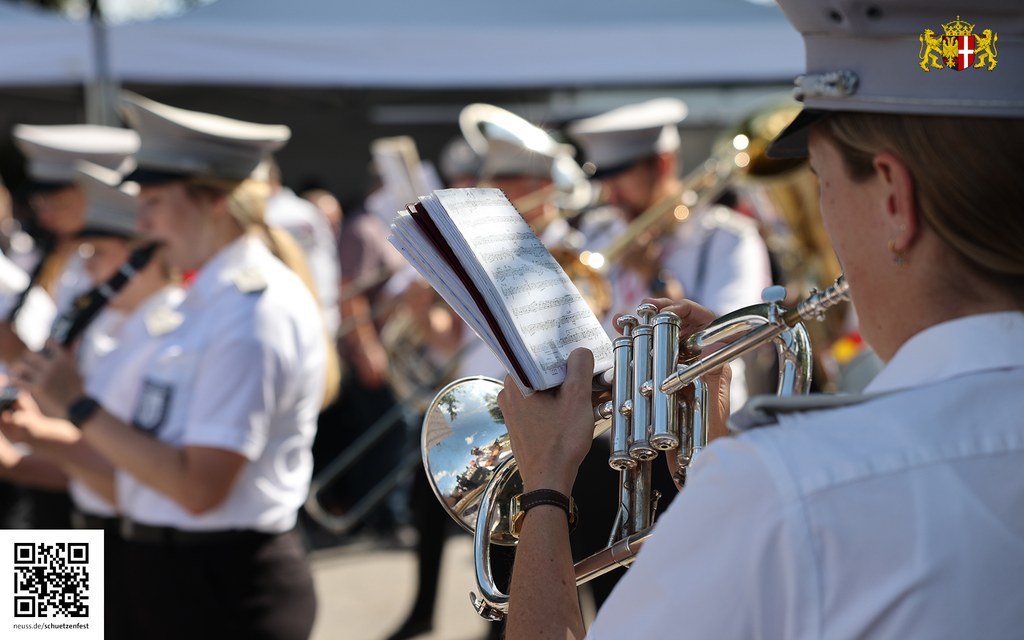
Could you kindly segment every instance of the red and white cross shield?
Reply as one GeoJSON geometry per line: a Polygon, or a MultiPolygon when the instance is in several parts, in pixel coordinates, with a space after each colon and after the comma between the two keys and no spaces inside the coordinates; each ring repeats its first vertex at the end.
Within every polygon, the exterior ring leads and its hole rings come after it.
{"type": "Polygon", "coordinates": [[[974,64],[975,56],[975,38],[972,34],[968,36],[960,36],[956,37],[957,50],[957,70],[962,70],[970,67],[974,64]]]}

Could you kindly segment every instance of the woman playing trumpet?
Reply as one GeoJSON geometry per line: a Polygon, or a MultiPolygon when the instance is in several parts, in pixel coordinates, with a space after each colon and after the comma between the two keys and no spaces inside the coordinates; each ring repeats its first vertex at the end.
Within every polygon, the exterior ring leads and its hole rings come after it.
{"type": "MultiPolygon", "coordinates": [[[[714,442],[698,458],[685,487],[590,628],[593,637],[652,637],[688,635],[697,638],[1016,637],[1024,618],[1018,579],[1024,569],[1024,473],[1024,399],[1024,220],[1017,209],[1024,198],[1017,157],[1024,140],[1024,87],[986,72],[963,80],[971,87],[947,80],[928,82],[892,62],[924,26],[948,21],[956,9],[944,2],[859,14],[852,8],[825,10],[818,1],[780,0],[780,5],[807,40],[809,74],[798,83],[807,109],[774,144],[775,153],[807,153],[820,182],[822,218],[848,279],[864,336],[887,365],[863,394],[826,411],[811,398],[801,410],[775,414],[773,424],[714,442]]],[[[574,353],[562,389],[524,399],[511,384],[499,396],[526,492],[544,488],[568,494],[592,436],[589,355],[574,353]]],[[[508,638],[582,637],[585,632],[576,599],[565,512],[547,504],[529,510],[523,522],[510,598],[508,638]]],[[[1021,25],[998,21],[1011,9],[1008,0],[977,9],[971,20],[1019,35],[1021,25]]],[[[710,313],[690,303],[656,305],[680,315],[690,331],[713,319],[710,313]]],[[[715,422],[723,430],[726,402],[715,407],[715,422]]],[[[721,377],[708,381],[724,400],[721,377]]]]}

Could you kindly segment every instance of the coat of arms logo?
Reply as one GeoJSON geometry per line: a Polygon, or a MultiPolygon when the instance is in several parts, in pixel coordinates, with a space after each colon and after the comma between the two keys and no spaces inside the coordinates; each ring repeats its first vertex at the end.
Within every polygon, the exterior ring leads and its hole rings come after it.
{"type": "Polygon", "coordinates": [[[996,48],[997,34],[990,29],[984,29],[980,36],[974,33],[975,25],[962,20],[958,15],[956,20],[942,25],[943,35],[938,35],[930,29],[926,29],[919,37],[921,45],[919,53],[920,66],[923,71],[928,72],[933,68],[940,69],[946,68],[960,70],[986,67],[990,71],[994,70],[997,64],[997,52],[996,48]]]}

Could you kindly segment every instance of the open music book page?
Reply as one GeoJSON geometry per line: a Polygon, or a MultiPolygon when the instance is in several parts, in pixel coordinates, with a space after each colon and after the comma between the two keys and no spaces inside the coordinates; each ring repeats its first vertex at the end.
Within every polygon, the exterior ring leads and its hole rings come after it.
{"type": "Polygon", "coordinates": [[[595,356],[595,374],[612,367],[612,347],[610,339],[576,287],[501,191],[496,189],[449,189],[436,191],[398,214],[391,227],[390,241],[493,351],[525,393],[552,388],[564,381],[566,357],[577,347],[589,348],[595,356]]]}

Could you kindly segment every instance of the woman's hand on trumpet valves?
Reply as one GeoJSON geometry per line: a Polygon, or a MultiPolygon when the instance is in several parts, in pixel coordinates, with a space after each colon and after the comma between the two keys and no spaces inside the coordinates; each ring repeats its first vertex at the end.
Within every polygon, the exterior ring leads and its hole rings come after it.
{"type": "Polygon", "coordinates": [[[518,464],[525,492],[541,489],[551,489],[570,495],[579,466],[592,445],[594,429],[593,413],[591,401],[594,358],[588,349],[575,349],[568,358],[566,377],[562,385],[556,389],[540,391],[528,397],[523,396],[511,377],[507,377],[497,400],[507,425],[514,455],[518,464]]]}
{"type": "MultiPolygon", "coordinates": [[[[726,365],[700,377],[708,388],[709,397],[712,401],[707,408],[709,429],[708,442],[728,434],[727,420],[731,410],[730,396],[729,392],[732,378],[732,371],[730,365],[726,365]]],[[[709,309],[691,300],[674,301],[667,298],[647,298],[642,302],[652,304],[661,312],[672,312],[681,319],[680,334],[682,342],[691,335],[703,329],[718,317],[709,309]]],[[[688,402],[692,402],[692,391],[688,388],[684,396],[688,402]]],[[[670,471],[674,470],[672,461],[674,456],[666,456],[666,460],[670,462],[670,471]]],[[[710,346],[709,353],[721,347],[719,343],[710,346]]],[[[689,356],[700,354],[685,354],[689,356]]]]}

